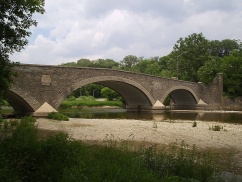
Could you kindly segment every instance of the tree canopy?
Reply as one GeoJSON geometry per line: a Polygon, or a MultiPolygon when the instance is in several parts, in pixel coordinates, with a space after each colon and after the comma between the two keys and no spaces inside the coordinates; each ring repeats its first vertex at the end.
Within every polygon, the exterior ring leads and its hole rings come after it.
{"type": "Polygon", "coordinates": [[[11,70],[12,63],[9,59],[9,55],[24,48],[24,47],[28,42],[27,37],[31,35],[31,33],[28,29],[32,26],[36,26],[37,24],[36,20],[32,19],[32,15],[35,13],[44,13],[44,0],[0,0],[0,59],[0,100],[3,96],[3,95],[10,86],[11,79],[13,74],[11,70]]]}

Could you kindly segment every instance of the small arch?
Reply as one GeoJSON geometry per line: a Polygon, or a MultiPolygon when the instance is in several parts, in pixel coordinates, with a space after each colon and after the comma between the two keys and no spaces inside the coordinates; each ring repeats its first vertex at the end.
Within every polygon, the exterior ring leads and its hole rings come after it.
{"type": "Polygon", "coordinates": [[[165,94],[164,94],[161,100],[162,102],[163,103],[166,97],[169,95],[173,101],[175,105],[197,105],[197,104],[199,100],[194,91],[187,87],[179,86],[169,89],[165,94]]]}
{"type": "Polygon", "coordinates": [[[119,93],[124,99],[129,108],[136,107],[151,108],[152,106],[155,102],[155,100],[147,90],[141,85],[131,80],[124,78],[117,77],[113,76],[99,76],[101,77],[96,77],[83,80],[77,82],[70,87],[68,88],[57,97],[59,99],[53,105],[57,107],[61,104],[62,100],[64,100],[70,93],[78,88],[91,83],[94,83],[109,87],[119,93]]]}

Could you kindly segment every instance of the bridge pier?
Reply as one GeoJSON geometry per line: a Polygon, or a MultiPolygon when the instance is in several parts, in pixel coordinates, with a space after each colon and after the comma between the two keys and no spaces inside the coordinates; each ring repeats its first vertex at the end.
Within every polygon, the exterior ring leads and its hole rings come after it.
{"type": "Polygon", "coordinates": [[[160,113],[164,113],[165,111],[165,107],[161,102],[157,100],[153,106],[146,106],[142,105],[132,106],[126,106],[127,111],[133,111],[138,112],[136,111],[145,112],[160,113]]]}
{"type": "Polygon", "coordinates": [[[42,117],[49,116],[47,115],[53,112],[59,112],[51,106],[51,105],[46,102],[34,112],[30,115],[32,115],[38,117],[42,117]]]}

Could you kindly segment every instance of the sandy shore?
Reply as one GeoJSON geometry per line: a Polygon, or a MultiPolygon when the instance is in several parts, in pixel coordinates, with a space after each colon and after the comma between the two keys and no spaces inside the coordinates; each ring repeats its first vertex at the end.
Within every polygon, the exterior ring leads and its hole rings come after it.
{"type": "Polygon", "coordinates": [[[75,119],[71,118],[70,121],[56,121],[42,118],[38,120],[38,127],[42,129],[58,130],[66,132],[73,138],[79,140],[98,140],[100,141],[109,139],[143,141],[166,144],[173,142],[181,143],[183,141],[191,146],[195,143],[198,148],[224,148],[236,150],[242,154],[242,125],[231,124],[211,122],[197,121],[197,127],[192,127],[194,121],[180,121],[178,120],[170,122],[169,121],[165,122],[143,121],[139,120],[128,120],[106,119],[75,119]],[[208,129],[215,125],[223,126],[223,130],[217,131],[210,130],[208,129]]]}

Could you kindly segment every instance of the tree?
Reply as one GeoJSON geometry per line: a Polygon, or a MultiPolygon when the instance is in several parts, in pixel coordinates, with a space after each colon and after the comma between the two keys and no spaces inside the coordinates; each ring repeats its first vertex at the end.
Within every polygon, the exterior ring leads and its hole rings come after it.
{"type": "Polygon", "coordinates": [[[12,63],[8,56],[17,51],[21,51],[28,42],[27,37],[31,35],[31,32],[27,30],[32,26],[36,26],[37,24],[36,20],[32,19],[32,15],[35,13],[44,13],[44,0],[18,0],[20,1],[12,0],[0,0],[0,41],[0,99],[2,99],[4,94],[8,89],[10,85],[12,78],[13,73],[11,69],[12,63]]]}
{"type": "Polygon", "coordinates": [[[223,73],[224,79],[224,90],[227,95],[232,98],[239,97],[237,96],[242,96],[242,57],[241,52],[237,51],[235,51],[230,55],[223,58],[221,68],[221,72],[223,73]]]}
{"type": "Polygon", "coordinates": [[[101,93],[102,97],[106,98],[111,101],[114,100],[120,99],[121,96],[116,92],[113,90],[107,87],[105,87],[101,89],[101,93]]]}
{"type": "Polygon", "coordinates": [[[138,63],[139,59],[135,56],[133,55],[127,55],[129,56],[125,56],[121,62],[120,62],[124,69],[129,69],[133,66],[138,63]]]}
{"type": "Polygon", "coordinates": [[[114,61],[115,60],[109,59],[97,59],[99,60],[95,60],[93,66],[93,67],[102,68],[117,68],[119,67],[119,63],[114,61]]]}
{"type": "Polygon", "coordinates": [[[204,65],[200,67],[198,71],[198,75],[199,81],[204,83],[207,84],[213,81],[216,76],[217,73],[221,72],[221,58],[217,57],[212,57],[211,60],[207,61],[204,65]]]}
{"type": "Polygon", "coordinates": [[[173,58],[173,70],[174,76],[178,76],[181,79],[189,81],[193,81],[197,82],[198,81],[197,72],[200,67],[204,65],[204,64],[209,58],[208,44],[209,42],[202,34],[202,33],[198,34],[194,33],[185,38],[181,38],[176,42],[178,43],[174,45],[172,54],[173,58]]]}
{"type": "Polygon", "coordinates": [[[235,50],[241,49],[240,41],[236,40],[234,40],[226,39],[221,41],[217,40],[213,40],[209,42],[209,52],[211,56],[220,57],[222,57],[230,55],[230,53],[234,51],[235,50]]]}

